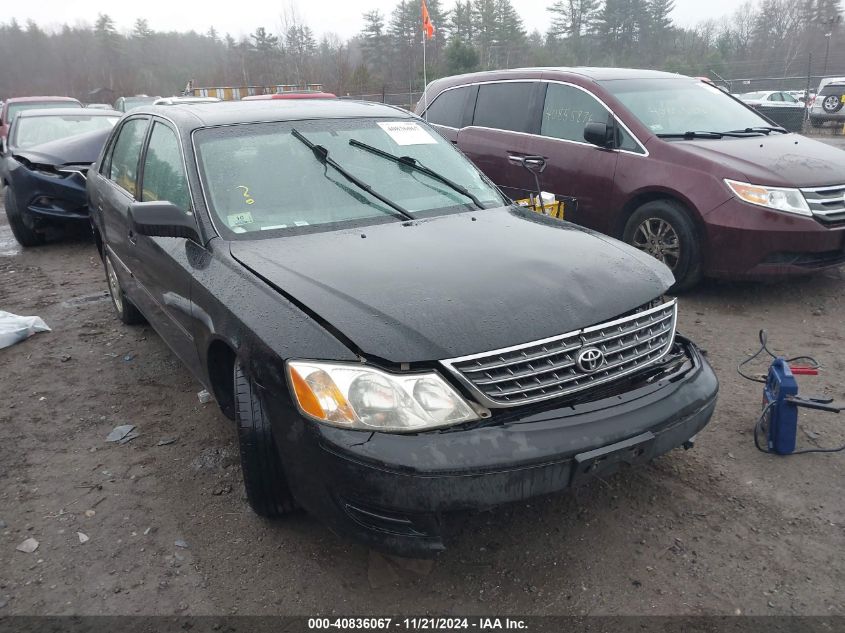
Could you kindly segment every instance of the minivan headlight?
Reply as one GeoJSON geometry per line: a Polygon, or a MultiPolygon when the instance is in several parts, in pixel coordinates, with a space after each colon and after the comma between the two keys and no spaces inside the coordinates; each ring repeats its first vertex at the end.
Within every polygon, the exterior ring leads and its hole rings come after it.
{"type": "Polygon", "coordinates": [[[311,361],[288,361],[286,366],[292,393],[301,412],[314,419],[343,428],[362,430],[392,432],[411,432],[452,425],[474,420],[480,417],[466,401],[444,380],[436,373],[395,374],[358,364],[331,363],[311,361]]]}
{"type": "Polygon", "coordinates": [[[812,212],[800,190],[791,188],[767,187],[725,179],[725,182],[732,192],[743,201],[760,206],[801,215],[812,216],[812,212]]]}

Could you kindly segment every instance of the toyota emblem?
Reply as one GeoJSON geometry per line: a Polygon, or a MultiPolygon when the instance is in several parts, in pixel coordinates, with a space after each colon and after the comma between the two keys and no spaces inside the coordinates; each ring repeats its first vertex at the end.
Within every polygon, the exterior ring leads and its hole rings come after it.
{"type": "Polygon", "coordinates": [[[576,365],[579,371],[588,374],[592,373],[599,369],[604,363],[605,359],[602,351],[595,347],[588,347],[581,350],[578,354],[576,360],[576,365]]]}

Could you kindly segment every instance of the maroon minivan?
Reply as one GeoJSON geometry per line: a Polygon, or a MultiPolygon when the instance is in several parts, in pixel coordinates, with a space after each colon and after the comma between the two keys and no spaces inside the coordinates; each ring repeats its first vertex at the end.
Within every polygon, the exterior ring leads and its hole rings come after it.
{"type": "Polygon", "coordinates": [[[484,72],[446,78],[430,83],[416,110],[457,146],[513,199],[535,189],[534,174],[527,171],[525,157],[543,157],[546,167],[540,175],[542,190],[575,200],[565,219],[619,238],[665,261],[676,277],[675,290],[692,286],[702,277],[757,278],[807,272],[845,264],[845,152],[778,127],[748,107],[712,85],[693,78],[656,71],[606,68],[540,68],[484,72]]]}

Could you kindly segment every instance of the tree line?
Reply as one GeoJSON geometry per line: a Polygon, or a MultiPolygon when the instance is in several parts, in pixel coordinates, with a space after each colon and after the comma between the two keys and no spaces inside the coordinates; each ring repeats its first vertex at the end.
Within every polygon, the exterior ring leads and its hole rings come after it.
{"type": "MultiPolygon", "coordinates": [[[[332,33],[319,35],[292,10],[284,12],[277,27],[258,26],[249,36],[238,39],[210,28],[206,33],[152,30],[145,19],[138,19],[128,33],[119,31],[111,17],[102,13],[92,26],[68,26],[48,33],[32,21],[0,23],[0,97],[37,94],[66,94],[93,102],[103,95],[171,95],[181,91],[189,79],[197,86],[225,86],[322,83],[325,90],[351,95],[420,91],[423,84],[423,41],[420,0],[400,0],[388,15],[374,9],[363,13],[360,33],[346,40],[332,33]]],[[[581,65],[655,68],[693,75],[784,77],[806,75],[809,56],[813,55],[813,74],[845,73],[845,34],[841,27],[842,0],[748,0],[729,15],[688,28],[673,22],[674,0],[553,0],[549,6],[547,30],[528,30],[511,0],[456,0],[450,7],[442,0],[426,1],[436,32],[425,49],[427,78],[481,70],[527,66],[560,66],[581,65]]]]}

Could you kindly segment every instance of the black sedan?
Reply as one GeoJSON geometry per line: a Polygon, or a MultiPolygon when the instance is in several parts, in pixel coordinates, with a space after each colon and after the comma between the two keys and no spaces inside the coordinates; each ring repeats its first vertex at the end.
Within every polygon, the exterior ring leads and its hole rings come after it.
{"type": "Polygon", "coordinates": [[[11,125],[6,153],[0,159],[0,179],[6,187],[4,201],[6,214],[14,236],[21,245],[29,247],[43,244],[47,227],[68,222],[88,221],[85,187],[87,169],[97,158],[114,125],[120,119],[120,113],[114,111],[63,109],[26,110],[17,115],[11,125]]]}
{"type": "Polygon", "coordinates": [[[115,130],[87,181],[94,230],[117,315],[128,325],[147,319],[237,424],[245,486],[252,508],[262,516],[280,516],[300,505],[339,531],[391,552],[423,556],[444,549],[451,511],[484,508],[558,491],[691,443],[713,413],[718,388],[715,374],[693,344],[675,333],[677,305],[662,296],[674,281],[666,266],[625,244],[512,205],[470,162],[420,119],[389,106],[343,101],[290,102],[147,107],[129,113],[115,130]]]}

